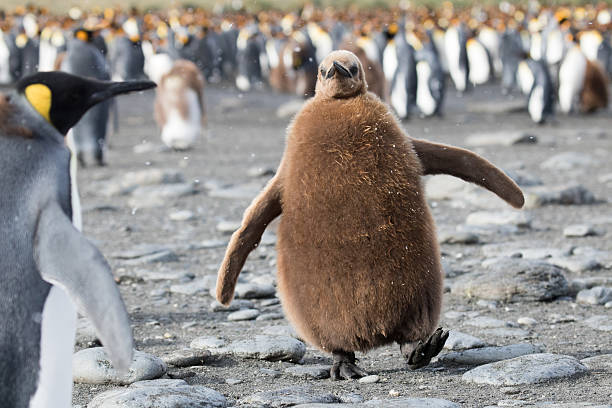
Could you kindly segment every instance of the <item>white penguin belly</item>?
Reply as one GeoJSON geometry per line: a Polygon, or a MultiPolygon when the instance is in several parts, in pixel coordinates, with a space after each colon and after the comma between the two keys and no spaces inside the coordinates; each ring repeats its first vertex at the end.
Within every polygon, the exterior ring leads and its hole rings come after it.
{"type": "Polygon", "coordinates": [[[37,391],[30,401],[30,408],[71,408],[72,392],[72,359],[74,348],[74,342],[76,330],[76,309],[72,301],[64,290],[56,286],[52,286],[45,303],[42,315],[41,332],[40,367],[37,391]]]}
{"type": "Polygon", "coordinates": [[[561,111],[568,114],[572,109],[575,101],[578,97],[583,87],[584,79],[586,68],[586,58],[578,47],[573,47],[567,54],[561,65],[559,73],[559,103],[561,111]]]}
{"type": "Polygon", "coordinates": [[[0,83],[7,84],[11,82],[11,79],[9,67],[9,62],[10,52],[5,42],[4,38],[2,34],[0,34],[0,83]]]}
{"type": "Polygon", "coordinates": [[[396,80],[391,93],[391,104],[397,114],[400,118],[404,118],[408,115],[407,108],[407,101],[408,97],[406,88],[405,77],[402,75],[398,75],[397,80],[396,80]]]}
{"type": "Polygon", "coordinates": [[[542,86],[538,84],[533,90],[529,99],[528,104],[528,109],[530,116],[534,122],[539,123],[541,122],[543,117],[544,103],[544,90],[542,86]]]}
{"type": "Polygon", "coordinates": [[[490,77],[490,67],[489,58],[485,47],[481,44],[474,40],[469,40],[467,48],[467,55],[469,67],[469,79],[472,84],[479,85],[486,83],[490,77]]]}
{"type": "Polygon", "coordinates": [[[177,149],[187,149],[193,146],[193,145],[202,131],[201,120],[201,111],[196,93],[192,89],[185,90],[185,97],[188,102],[188,113],[186,118],[175,108],[170,109],[167,121],[162,131],[161,139],[169,147],[177,149]]]}
{"type": "Polygon", "coordinates": [[[397,57],[397,48],[394,42],[389,42],[383,53],[383,70],[385,77],[387,81],[391,82],[396,71],[398,66],[397,57]]]}
{"type": "Polygon", "coordinates": [[[429,64],[424,61],[419,61],[416,66],[418,82],[416,101],[417,105],[422,113],[427,116],[431,115],[435,112],[436,106],[436,102],[431,93],[429,86],[429,80],[431,76],[431,70],[429,64]]]}

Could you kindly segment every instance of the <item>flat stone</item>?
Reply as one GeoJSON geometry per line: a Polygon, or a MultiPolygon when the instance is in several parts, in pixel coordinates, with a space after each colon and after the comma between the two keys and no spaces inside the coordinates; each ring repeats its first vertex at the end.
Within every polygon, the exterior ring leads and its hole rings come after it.
{"type": "Polygon", "coordinates": [[[245,340],[232,342],[228,346],[218,349],[209,349],[214,354],[228,354],[243,358],[256,359],[271,361],[287,361],[296,362],[300,361],[306,351],[306,346],[300,341],[291,337],[259,335],[245,340]]]}
{"type": "Polygon", "coordinates": [[[548,205],[587,205],[596,203],[597,199],[592,192],[582,185],[562,185],[560,186],[542,186],[530,188],[524,191],[525,201],[525,208],[536,208],[548,205]]]}
{"type": "Polygon", "coordinates": [[[581,363],[587,367],[592,370],[596,369],[597,370],[603,370],[608,372],[612,372],[612,354],[604,354],[586,358],[581,360],[581,363]]]}
{"type": "Polygon", "coordinates": [[[206,350],[199,350],[191,348],[176,350],[162,356],[162,360],[168,365],[171,365],[177,367],[184,367],[199,366],[204,365],[205,361],[209,357],[211,353],[206,350]]]}
{"type": "Polygon", "coordinates": [[[134,351],[134,355],[132,363],[127,373],[121,374],[116,371],[109,360],[103,347],[96,347],[82,350],[74,354],[72,364],[74,382],[80,383],[97,384],[104,384],[109,383],[125,385],[130,384],[137,381],[158,378],[165,374],[167,370],[165,363],[161,360],[153,355],[138,351],[134,351]]]}
{"type": "Polygon", "coordinates": [[[458,178],[447,175],[437,175],[428,178],[425,184],[426,196],[428,200],[449,200],[460,196],[466,192],[469,187],[468,183],[458,178]]]}
{"type": "Polygon", "coordinates": [[[153,270],[141,268],[119,268],[119,270],[115,271],[116,275],[120,280],[131,279],[141,281],[187,281],[193,279],[194,275],[188,271],[168,269],[160,270],[153,270]]]}
{"type": "Polygon", "coordinates": [[[173,221],[180,221],[178,222],[186,221],[190,221],[195,219],[196,217],[194,212],[187,210],[179,210],[181,211],[176,211],[169,214],[169,219],[173,221]]]}
{"type": "Polygon", "coordinates": [[[467,137],[465,143],[470,146],[478,147],[493,146],[510,146],[520,144],[533,144],[537,143],[537,137],[528,133],[521,131],[501,131],[499,132],[495,132],[476,134],[467,137]]]}
{"type": "Polygon", "coordinates": [[[595,165],[599,162],[595,158],[587,154],[575,152],[564,152],[552,156],[540,164],[540,168],[550,170],[569,170],[590,167],[595,165]]]}
{"type": "Polygon", "coordinates": [[[260,314],[259,310],[255,309],[243,309],[231,313],[227,316],[227,320],[232,321],[236,321],[253,320],[257,318],[260,314]]]}
{"type": "Polygon", "coordinates": [[[380,381],[380,377],[377,375],[368,375],[359,379],[358,382],[364,384],[369,384],[376,383],[380,381]]]}
{"type": "Polygon", "coordinates": [[[563,268],[575,273],[580,274],[589,271],[595,270],[601,268],[602,264],[596,259],[589,255],[583,256],[578,255],[578,256],[575,255],[570,257],[553,257],[545,261],[551,264],[563,268]]]}
{"type": "Polygon", "coordinates": [[[140,384],[146,381],[134,383],[128,388],[107,391],[99,394],[88,404],[88,408],[173,408],[182,407],[186,408],[193,407],[222,408],[228,405],[226,398],[215,390],[202,386],[196,385],[192,386],[181,380],[164,380],[163,383],[152,382],[151,384],[140,384]]]}
{"type": "Polygon", "coordinates": [[[572,292],[576,294],[580,291],[584,289],[588,289],[592,288],[596,286],[612,286],[612,277],[602,276],[596,276],[594,277],[582,278],[578,278],[571,280],[569,285],[572,292]]]}
{"type": "Polygon", "coordinates": [[[262,284],[246,283],[238,283],[235,288],[235,297],[242,299],[253,299],[273,297],[276,293],[276,288],[271,285],[262,284]]]}
{"type": "Polygon", "coordinates": [[[531,327],[535,326],[539,323],[538,322],[536,319],[529,317],[520,317],[517,319],[517,323],[522,326],[526,326],[531,327]]]}
{"type": "Polygon", "coordinates": [[[168,205],[169,201],[179,198],[195,194],[198,192],[191,183],[181,183],[179,184],[172,184],[157,186],[145,186],[136,188],[132,193],[132,195],[128,202],[131,207],[140,208],[150,208],[168,205]]]}
{"type": "Polygon", "coordinates": [[[489,266],[485,270],[480,270],[463,275],[455,279],[451,286],[451,293],[458,294],[468,297],[508,302],[545,301],[569,294],[569,287],[562,270],[558,267],[541,261],[506,258],[489,266]]]}
{"type": "Polygon", "coordinates": [[[584,320],[584,324],[596,330],[605,331],[612,331],[612,316],[608,315],[596,315],[584,320]]]}
{"type": "Polygon", "coordinates": [[[224,234],[230,235],[235,231],[239,229],[241,225],[241,221],[235,221],[223,220],[225,221],[220,221],[216,226],[216,230],[224,234]]]}
{"type": "Polygon", "coordinates": [[[571,225],[564,228],[563,233],[564,237],[583,237],[595,235],[598,235],[597,232],[593,226],[584,224],[577,224],[575,225],[571,225]]]}
{"type": "Polygon", "coordinates": [[[323,391],[319,391],[309,387],[295,386],[277,390],[260,392],[245,398],[244,402],[252,404],[258,404],[273,408],[282,407],[286,407],[304,404],[321,403],[326,404],[340,402],[339,398],[332,394],[323,391]]]}
{"type": "Polygon", "coordinates": [[[241,299],[233,299],[230,305],[226,307],[217,301],[213,301],[210,306],[211,311],[216,312],[233,312],[242,309],[251,309],[255,306],[252,301],[241,299]]]}
{"type": "Polygon", "coordinates": [[[578,303],[596,305],[603,305],[612,300],[612,288],[608,288],[599,286],[597,286],[590,289],[586,289],[581,291],[577,293],[576,302],[578,303]]]}
{"type": "Polygon", "coordinates": [[[372,408],[370,407],[379,408],[460,408],[459,404],[447,400],[434,398],[393,398],[395,399],[379,400],[371,400],[362,404],[363,407],[372,408]]]}
{"type": "Polygon", "coordinates": [[[542,185],[543,183],[541,179],[531,174],[516,170],[505,170],[505,172],[510,178],[516,182],[516,184],[522,187],[528,187],[542,185]]]}
{"type": "Polygon", "coordinates": [[[284,372],[296,377],[308,379],[324,379],[330,377],[330,372],[331,366],[327,365],[305,365],[301,366],[299,365],[297,366],[286,368],[284,372]]]}
{"type": "Polygon", "coordinates": [[[197,246],[202,249],[208,249],[223,248],[227,246],[228,245],[228,241],[224,240],[204,240],[197,246]]]}
{"type": "Polygon", "coordinates": [[[532,220],[532,218],[530,214],[524,211],[512,211],[509,210],[505,211],[500,211],[492,212],[484,211],[474,212],[468,215],[466,222],[467,225],[481,226],[486,225],[512,225],[521,228],[530,228],[532,220]]]}
{"type": "Polygon", "coordinates": [[[478,338],[461,332],[456,330],[450,330],[448,339],[445,343],[444,348],[450,350],[459,350],[472,349],[486,346],[485,345],[485,342],[478,338]]]}
{"type": "Polygon", "coordinates": [[[450,363],[472,365],[479,365],[513,358],[529,354],[539,353],[542,351],[540,347],[527,343],[521,343],[504,346],[485,347],[457,352],[448,353],[440,356],[439,361],[446,363],[450,363]]]}
{"type": "Polygon", "coordinates": [[[192,340],[190,344],[190,348],[198,350],[209,349],[218,349],[222,348],[228,344],[226,340],[218,337],[212,336],[203,336],[192,340]]]}
{"type": "Polygon", "coordinates": [[[263,313],[259,315],[256,319],[258,321],[262,321],[279,320],[284,318],[285,317],[283,313],[279,312],[270,312],[268,313],[263,313]]]}
{"type": "Polygon", "coordinates": [[[588,371],[588,369],[576,359],[569,356],[544,353],[538,354],[531,354],[497,362],[483,365],[475,368],[463,374],[462,378],[467,382],[472,382],[482,384],[488,384],[498,386],[511,386],[537,383],[557,378],[570,377],[574,375],[588,371]]]}
{"type": "Polygon", "coordinates": [[[509,326],[509,322],[489,317],[483,316],[479,316],[472,319],[465,321],[465,324],[468,325],[483,328],[492,328],[507,327],[509,326]]]}

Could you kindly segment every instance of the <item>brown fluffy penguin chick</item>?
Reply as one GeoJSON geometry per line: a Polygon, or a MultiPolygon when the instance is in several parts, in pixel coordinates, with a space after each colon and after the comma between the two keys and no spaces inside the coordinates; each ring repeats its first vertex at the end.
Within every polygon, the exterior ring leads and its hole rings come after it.
{"type": "Polygon", "coordinates": [[[206,123],[206,113],[204,101],[204,93],[205,81],[198,68],[193,62],[186,60],[176,60],[170,71],[162,76],[156,90],[155,109],[155,119],[162,132],[161,136],[162,140],[168,147],[181,150],[191,148],[203,131],[203,127],[206,123]]]}
{"type": "Polygon", "coordinates": [[[604,69],[599,62],[591,61],[587,60],[583,89],[582,89],[580,97],[581,101],[581,107],[584,112],[593,112],[598,109],[607,107],[609,98],[608,91],[608,79],[604,69]]]}
{"type": "Polygon", "coordinates": [[[442,271],[434,224],[426,202],[420,178],[424,174],[448,173],[484,185],[518,208],[523,205],[523,196],[516,184],[486,160],[468,151],[412,139],[406,136],[389,110],[374,94],[367,92],[363,69],[357,57],[348,51],[334,51],[320,64],[315,97],[306,102],[289,127],[286,149],[277,173],[246,211],[240,229],[233,234],[218,275],[216,294],[219,301],[227,306],[231,301],[238,275],[248,255],[258,244],[267,225],[282,212],[278,233],[278,289],[286,315],[303,339],[334,356],[331,379],[358,377],[367,374],[355,365],[354,351],[364,351],[393,342],[399,343],[410,368],[422,367],[438,354],[449,333],[437,328],[442,299],[442,271]]]}

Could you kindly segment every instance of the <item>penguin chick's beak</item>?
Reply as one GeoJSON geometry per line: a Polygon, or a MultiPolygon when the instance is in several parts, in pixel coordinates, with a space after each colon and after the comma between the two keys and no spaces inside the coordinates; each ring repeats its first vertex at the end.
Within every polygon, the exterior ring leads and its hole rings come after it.
{"type": "Polygon", "coordinates": [[[343,65],[336,61],[333,61],[333,66],[337,72],[341,75],[345,77],[352,78],[353,76],[350,71],[346,69],[343,65]]]}
{"type": "Polygon", "coordinates": [[[92,106],[98,103],[117,95],[136,91],[140,91],[153,88],[157,85],[151,81],[126,81],[124,82],[108,82],[104,88],[91,94],[87,105],[92,106]]]}

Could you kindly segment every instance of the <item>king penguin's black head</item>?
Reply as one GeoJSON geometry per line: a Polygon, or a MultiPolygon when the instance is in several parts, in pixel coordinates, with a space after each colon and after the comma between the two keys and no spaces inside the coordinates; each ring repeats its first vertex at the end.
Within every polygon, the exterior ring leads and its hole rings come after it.
{"type": "Polygon", "coordinates": [[[25,77],[16,83],[16,91],[23,95],[34,108],[40,114],[60,132],[65,135],[93,105],[120,94],[152,88],[156,86],[152,81],[136,81],[118,82],[102,81],[81,77],[58,71],[51,72],[41,72],[25,77]]]}

